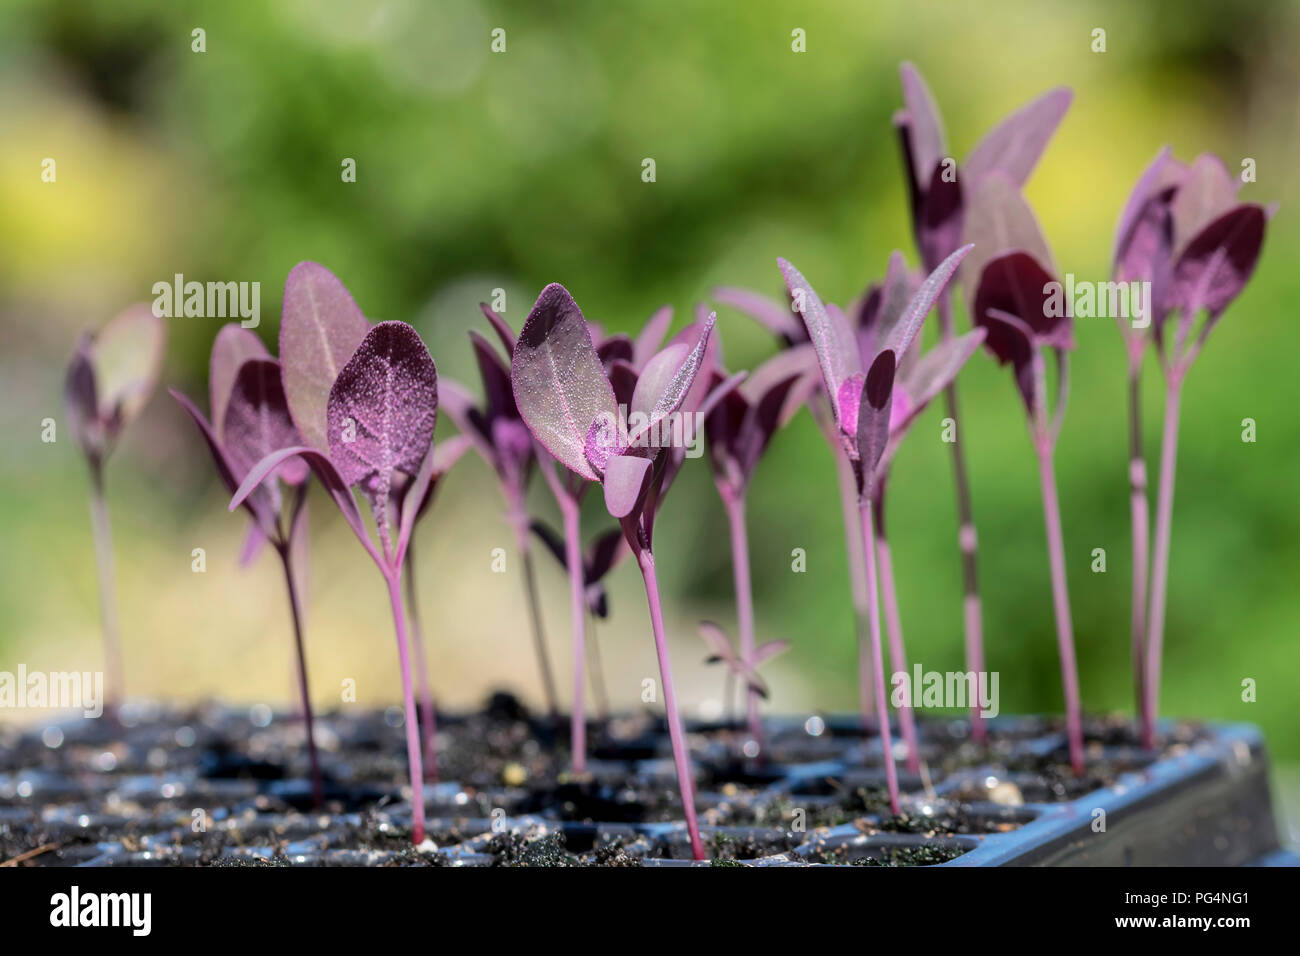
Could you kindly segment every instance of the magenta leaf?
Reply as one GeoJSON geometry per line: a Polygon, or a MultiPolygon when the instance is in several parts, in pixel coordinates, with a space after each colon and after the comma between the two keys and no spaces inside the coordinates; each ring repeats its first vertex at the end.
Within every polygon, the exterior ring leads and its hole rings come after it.
{"type": "Polygon", "coordinates": [[[610,459],[603,480],[606,508],[613,517],[621,519],[632,514],[647,489],[652,463],[649,458],[627,455],[620,455],[610,459]]]}
{"type": "Polygon", "coordinates": [[[989,262],[1012,251],[1023,251],[1034,257],[1046,270],[1054,272],[1053,260],[1034,213],[1015,185],[1002,173],[993,173],[986,177],[973,195],[967,208],[964,239],[975,247],[961,266],[961,279],[969,300],[973,301],[976,285],[989,262]]]}
{"type": "Polygon", "coordinates": [[[1229,173],[1221,159],[1213,154],[1204,153],[1197,156],[1190,165],[1172,200],[1174,257],[1179,257],[1195,237],[1212,222],[1237,205],[1238,180],[1229,173]]]}
{"type": "Polygon", "coordinates": [[[876,356],[866,376],[862,390],[856,426],[856,439],[862,478],[861,492],[866,499],[874,499],[877,490],[876,467],[883,457],[888,443],[891,405],[896,368],[895,353],[887,349],[876,356]]]}
{"type": "MultiPolygon", "coordinates": [[[[956,376],[984,341],[989,328],[981,326],[959,337],[942,341],[922,356],[907,372],[901,381],[907,400],[904,414],[892,416],[891,432],[903,432],[928,405],[956,376]]],[[[899,404],[897,391],[894,398],[895,407],[899,404]]]]}
{"type": "Polygon", "coordinates": [[[914,180],[920,184],[929,184],[945,153],[945,139],[941,119],[932,94],[920,73],[913,64],[906,62],[900,65],[900,75],[905,107],[905,118],[914,180]]]}
{"type": "Polygon", "coordinates": [[[1123,281],[1153,277],[1159,246],[1165,245],[1164,255],[1168,256],[1172,241],[1169,207],[1174,191],[1186,176],[1186,167],[1173,158],[1168,147],[1164,147],[1143,172],[1128,199],[1117,228],[1113,263],[1116,280],[1123,281]]]}
{"type": "MultiPolygon", "coordinates": [[[[800,313],[817,356],[828,395],[838,396],[842,382],[862,369],[855,336],[841,316],[829,313],[816,293],[796,268],[784,259],[777,259],[787,283],[795,306],[800,313]]],[[[837,423],[839,410],[836,406],[837,423]]]]}
{"type": "Polygon", "coordinates": [[[906,354],[930,311],[962,261],[972,249],[973,245],[966,245],[951,253],[924,281],[904,310],[884,341],[884,348],[893,352],[900,357],[906,354]]]}
{"type": "Polygon", "coordinates": [[[503,317],[485,303],[480,303],[480,308],[484,315],[492,326],[502,343],[508,357],[512,359],[516,340],[513,330],[503,317]]]}
{"type": "Polygon", "coordinates": [[[807,334],[801,323],[795,319],[789,303],[783,303],[747,289],[728,287],[719,287],[712,290],[711,296],[719,302],[744,313],[757,321],[774,334],[790,344],[807,338],[807,334]]]}
{"type": "Polygon", "coordinates": [[[254,466],[233,494],[229,507],[231,511],[243,504],[264,480],[287,460],[299,456],[305,460],[322,485],[338,506],[349,526],[378,566],[387,572],[387,563],[373,545],[349,487],[327,455],[307,446],[297,446],[281,449],[272,453],[254,466]]]}
{"type": "Polygon", "coordinates": [[[1167,305],[1171,309],[1183,309],[1190,312],[1204,308],[1210,314],[1206,331],[1240,293],[1254,271],[1262,246],[1266,221],[1265,210],[1260,205],[1248,204],[1238,206],[1206,225],[1189,243],[1175,264],[1167,305]]]}
{"type": "Polygon", "coordinates": [[[245,361],[255,358],[270,358],[269,353],[262,341],[255,333],[236,322],[225,324],[219,331],[212,345],[209,369],[209,409],[218,437],[223,438],[226,406],[235,383],[236,376],[245,361]]]}
{"type": "Polygon", "coordinates": [[[101,458],[105,451],[105,440],[104,427],[99,418],[94,370],[90,355],[91,337],[87,334],[79,339],[68,367],[64,389],[66,412],[70,427],[84,453],[93,460],[101,458]]]}
{"type": "Polygon", "coordinates": [[[386,542],[391,524],[387,503],[398,471],[411,475],[418,474],[431,446],[437,411],[437,373],[433,360],[415,330],[404,322],[391,321],[375,324],[340,372],[330,391],[327,416],[330,457],[346,485],[358,485],[369,498],[382,537],[386,542]]]}
{"type": "Polygon", "coordinates": [[[1043,94],[1007,117],[985,135],[972,150],[962,167],[962,174],[968,188],[976,188],[982,179],[994,171],[1002,173],[1016,186],[1024,186],[1071,104],[1073,94],[1069,88],[1058,87],[1043,94]]]}
{"type": "Polygon", "coordinates": [[[633,346],[633,353],[630,360],[634,367],[642,368],[659,349],[673,318],[673,310],[671,306],[663,306],[652,314],[636,337],[633,346]]]}
{"type": "MultiPolygon", "coordinates": [[[[254,358],[243,363],[238,370],[228,398],[223,425],[219,435],[235,475],[241,479],[257,462],[278,449],[302,444],[301,438],[291,418],[283,389],[279,362],[269,358],[254,358]]],[[[306,481],[309,472],[307,464],[298,458],[286,462],[277,473],[277,477],[293,485],[306,481]]],[[[273,499],[279,492],[272,491],[273,499]]]]}
{"type": "Polygon", "coordinates": [[[584,454],[590,426],[601,416],[616,417],[617,409],[613,391],[594,348],[588,328],[575,301],[561,285],[551,283],[542,292],[527,319],[516,344],[511,373],[515,400],[523,419],[542,446],[571,471],[591,481],[599,480],[584,454]]]}
{"type": "Polygon", "coordinates": [[[314,262],[301,262],[291,270],[286,280],[279,337],[279,351],[283,368],[284,388],[293,419],[307,444],[321,451],[328,450],[327,413],[330,391],[338,375],[367,334],[368,323],[344,286],[328,269],[314,262]]]}

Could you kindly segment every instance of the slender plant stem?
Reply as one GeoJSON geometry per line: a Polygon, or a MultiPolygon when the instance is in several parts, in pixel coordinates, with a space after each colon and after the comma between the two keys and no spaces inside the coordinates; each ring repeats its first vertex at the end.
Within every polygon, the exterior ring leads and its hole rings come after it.
{"type": "MultiPolygon", "coordinates": [[[[755,664],[755,643],[753,601],[746,519],[746,499],[743,492],[737,493],[728,490],[721,493],[729,522],[741,656],[742,661],[751,671],[755,664]]],[[[749,735],[759,748],[756,756],[762,756],[765,751],[762,723],[759,708],[759,694],[748,682],[745,687],[749,735]]]]}
{"type": "Polygon", "coordinates": [[[1143,712],[1143,742],[1149,748],[1155,745],[1155,727],[1158,711],[1171,539],[1172,516],[1182,381],[1180,372],[1176,370],[1169,375],[1164,418],[1150,600],[1150,616],[1147,631],[1147,655],[1143,712]]]}
{"type": "Polygon", "coordinates": [[[665,714],[668,725],[678,783],[682,799],[693,857],[697,860],[706,860],[701,840],[696,814],[693,784],[684,734],[673,683],[670,658],[664,630],[660,597],[653,553],[647,549],[637,555],[644,582],[664,692],[665,714]]]}
{"type": "MultiPolygon", "coordinates": [[[[883,528],[876,540],[876,546],[881,590],[888,636],[891,674],[901,674],[908,678],[908,666],[903,637],[890,549],[883,528]]],[[[907,767],[911,773],[920,773],[919,748],[914,715],[914,704],[909,695],[907,701],[898,709],[902,733],[907,749],[907,767]]]]}
{"type": "Polygon", "coordinates": [[[585,627],[586,617],[585,584],[580,527],[580,512],[575,502],[561,505],[564,528],[567,571],[570,585],[570,608],[572,635],[573,691],[570,726],[571,751],[573,771],[580,774],[585,772],[586,743],[585,699],[585,627]]]}
{"type": "Polygon", "coordinates": [[[396,573],[385,573],[397,641],[402,680],[404,704],[404,719],[412,797],[413,841],[417,846],[425,840],[425,813],[423,795],[423,773],[418,724],[411,672],[411,664],[406,631],[406,620],[401,592],[401,584],[396,573]]]}
{"type": "Polygon", "coordinates": [[[107,673],[107,709],[115,720],[124,694],[123,672],[116,607],[113,547],[110,520],[105,494],[102,463],[95,461],[90,464],[91,478],[90,509],[98,578],[101,624],[104,644],[105,666],[107,673]]]}
{"type": "Polygon", "coordinates": [[[549,716],[553,722],[558,722],[559,714],[554,680],[543,629],[531,547],[525,538],[520,544],[519,549],[535,649],[549,716]]]}
{"type": "Polygon", "coordinates": [[[871,658],[876,702],[876,712],[882,748],[882,754],[892,812],[896,815],[900,812],[897,772],[894,760],[885,686],[876,570],[874,522],[870,501],[863,499],[859,505],[859,514],[868,590],[871,658]]]}
{"type": "Polygon", "coordinates": [[[322,806],[324,801],[322,778],[314,733],[314,720],[310,697],[303,636],[303,626],[300,601],[292,565],[291,548],[286,544],[278,548],[285,575],[294,632],[299,698],[305,725],[312,781],[313,805],[318,808],[322,806]]]}
{"type": "Polygon", "coordinates": [[[1084,774],[1084,758],[1081,713],[1076,660],[1068,593],[1059,506],[1050,440],[1040,437],[1036,442],[1039,462],[1057,634],[1063,684],[1071,765],[1076,775],[1084,774]]]}
{"type": "Polygon", "coordinates": [[[725,721],[727,727],[731,728],[735,723],[734,678],[731,668],[725,668],[724,683],[725,721]]]}
{"type": "MultiPolygon", "coordinates": [[[[517,548],[523,568],[525,591],[536,657],[548,714],[553,724],[559,720],[558,699],[545,637],[535,577],[530,538],[530,524],[522,488],[508,484],[502,487],[507,505],[507,520],[515,533],[517,548]]],[[[549,482],[556,480],[548,466],[542,469],[549,482]]],[[[559,501],[558,485],[553,484],[552,489],[559,501]]]]}
{"type": "Polygon", "coordinates": [[[420,727],[425,778],[434,783],[438,783],[439,771],[436,750],[436,716],[426,660],[423,631],[419,609],[417,581],[413,557],[415,549],[413,540],[408,543],[403,574],[405,579],[406,595],[420,699],[420,727]]]}
{"type": "MultiPolygon", "coordinates": [[[[984,652],[982,628],[982,606],[978,584],[977,539],[959,421],[957,390],[955,380],[947,385],[944,391],[947,417],[952,419],[955,440],[949,444],[952,451],[954,479],[959,519],[959,543],[962,559],[963,587],[963,620],[967,669],[976,675],[976,698],[971,710],[972,735],[976,741],[984,741],[987,732],[981,712],[988,704],[979,697],[980,677],[984,672],[984,652]]],[[[954,332],[950,292],[946,289],[938,299],[941,337],[945,343],[953,337],[954,332]]]]}
{"type": "Polygon", "coordinates": [[[596,702],[598,718],[602,724],[607,723],[610,715],[608,695],[606,687],[596,630],[595,619],[591,618],[589,622],[589,628],[587,644],[589,655],[589,667],[591,678],[591,688],[596,702]]]}
{"type": "Polygon", "coordinates": [[[1130,450],[1129,476],[1131,491],[1132,580],[1131,629],[1135,695],[1135,713],[1140,716],[1143,712],[1145,697],[1146,638],[1145,633],[1147,602],[1150,522],[1147,492],[1147,477],[1142,441],[1140,393],[1140,360],[1129,363],[1129,414],[1130,450]]]}
{"type": "Polygon", "coordinates": [[[869,644],[870,638],[868,585],[859,524],[856,483],[852,468],[845,457],[837,452],[835,456],[838,467],[842,508],[853,600],[858,649],[860,713],[864,730],[869,730],[874,702],[869,665],[869,644]]]}

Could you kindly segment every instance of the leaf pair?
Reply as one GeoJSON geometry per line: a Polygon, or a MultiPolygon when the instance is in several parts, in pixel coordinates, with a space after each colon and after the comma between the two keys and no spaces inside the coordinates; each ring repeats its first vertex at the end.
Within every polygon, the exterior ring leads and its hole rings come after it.
{"type": "Polygon", "coordinates": [[[79,339],[68,367],[65,383],[65,405],[70,427],[79,445],[94,467],[98,468],[111,452],[124,428],[140,414],[157,384],[166,345],[166,328],[163,320],[153,314],[150,306],[141,304],[127,308],[97,333],[86,333],[79,339]]]}
{"type": "Polygon", "coordinates": [[[952,253],[923,281],[895,318],[882,316],[863,337],[871,351],[863,354],[860,341],[840,309],[825,305],[800,272],[783,258],[778,260],[794,304],[806,326],[822,374],[823,384],[830,403],[842,446],[853,465],[861,498],[874,499],[878,485],[877,469],[885,455],[889,439],[894,389],[900,362],[906,358],[924,320],[971,247],[965,246],[952,253]]]}
{"type": "MultiPolygon", "coordinates": [[[[169,392],[187,412],[206,441],[219,477],[232,495],[259,462],[280,449],[302,444],[301,436],[291,416],[282,383],[280,363],[270,356],[258,336],[234,322],[223,327],[215,338],[210,359],[209,383],[211,423],[187,396],[174,389],[169,392]]],[[[306,463],[293,458],[284,462],[242,501],[252,520],[241,563],[249,563],[262,543],[269,540],[281,546],[289,541],[291,528],[283,520],[286,516],[279,480],[291,486],[302,486],[309,474],[306,463]]],[[[305,499],[299,493],[289,517],[291,523],[305,499]]]]}
{"type": "Polygon", "coordinates": [[[978,242],[962,225],[971,197],[989,175],[1001,174],[1017,188],[1027,181],[1070,104],[1073,95],[1067,87],[1050,90],[1005,118],[979,141],[959,169],[947,152],[942,120],[931,93],[919,71],[909,62],[899,68],[905,107],[895,114],[894,123],[900,138],[908,182],[912,223],[925,269],[932,270],[963,242],[978,242]]]}
{"type": "Polygon", "coordinates": [[[734,649],[731,641],[722,629],[712,622],[704,621],[699,624],[699,633],[712,651],[705,663],[724,663],[731,675],[746,685],[765,700],[769,695],[767,686],[757,671],[757,666],[779,655],[790,648],[789,640],[780,640],[763,643],[755,649],[753,665],[746,663],[734,649]]]}
{"type": "MultiPolygon", "coordinates": [[[[1180,316],[1173,349],[1175,362],[1188,363],[1231,302],[1239,295],[1256,267],[1270,210],[1236,199],[1241,182],[1231,175],[1219,158],[1208,153],[1197,156],[1189,166],[1181,163],[1165,147],[1140,176],[1120,218],[1114,251],[1114,273],[1117,281],[1146,281],[1152,284],[1153,323],[1158,347],[1165,349],[1164,326],[1168,316],[1177,311],[1180,316]],[[1194,323],[1203,309],[1207,316],[1195,343],[1184,353],[1194,323]]],[[[1140,351],[1145,339],[1141,333],[1131,334],[1123,324],[1133,350],[1140,351]]]]}
{"type": "Polygon", "coordinates": [[[657,500],[670,467],[668,449],[652,440],[662,424],[681,411],[691,411],[700,391],[694,387],[708,348],[715,318],[711,313],[701,328],[689,327],[668,346],[647,359],[640,370],[625,359],[612,357],[610,375],[595,347],[589,327],[576,303],[564,287],[554,283],[544,288],[519,334],[512,360],[511,378],[516,406],[535,439],[555,458],[581,479],[602,484],[610,515],[642,524],[647,546],[657,500]],[[616,396],[613,380],[617,376],[623,396],[616,396]],[[629,415],[620,416],[620,397],[629,415]]]}
{"type": "Polygon", "coordinates": [[[972,200],[966,234],[977,243],[976,250],[963,266],[963,274],[969,277],[970,309],[973,325],[986,330],[985,345],[1001,364],[1011,364],[1022,399],[1031,415],[1040,414],[1045,402],[1039,348],[1055,348],[1060,362],[1064,352],[1074,347],[1071,308],[1058,278],[1052,256],[1033,211],[1014,182],[996,171],[984,179],[972,200]]]}

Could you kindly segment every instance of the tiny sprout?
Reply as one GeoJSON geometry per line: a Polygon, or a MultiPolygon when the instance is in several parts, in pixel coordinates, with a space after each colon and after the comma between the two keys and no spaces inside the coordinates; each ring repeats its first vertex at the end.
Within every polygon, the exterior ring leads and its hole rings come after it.
{"type": "Polygon", "coordinates": [[[95,549],[110,712],[115,715],[124,694],[119,631],[117,622],[111,529],[105,491],[104,466],[124,428],[140,414],[156,387],[166,345],[166,327],[147,305],[136,305],[119,314],[97,333],[83,333],[75,348],[65,380],[65,405],[70,427],[87,460],[91,481],[91,514],[95,549]]]}
{"type": "Polygon", "coordinates": [[[725,703],[727,724],[732,723],[732,681],[741,683],[750,693],[767,701],[769,695],[768,688],[756,669],[759,665],[785,652],[791,646],[788,640],[769,641],[757,646],[749,658],[737,653],[725,632],[716,624],[703,620],[699,626],[699,634],[711,650],[710,656],[705,659],[706,664],[724,663],[726,675],[723,699],[725,703]]]}

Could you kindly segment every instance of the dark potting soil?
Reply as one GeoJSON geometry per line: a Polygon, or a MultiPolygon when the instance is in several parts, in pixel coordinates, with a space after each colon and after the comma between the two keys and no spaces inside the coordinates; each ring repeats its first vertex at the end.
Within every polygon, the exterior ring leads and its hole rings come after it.
{"type": "MultiPolygon", "coordinates": [[[[0,865],[435,866],[669,866],[691,859],[667,733],[660,718],[647,713],[591,723],[588,771],[579,777],[568,771],[567,728],[529,714],[514,697],[499,693],[472,715],[440,715],[437,739],[441,783],[425,783],[427,842],[411,846],[409,791],[401,710],[342,711],[317,717],[316,733],[325,779],[325,806],[313,808],[303,723],[292,716],[215,704],[183,709],[133,701],[117,719],[77,719],[29,728],[0,727],[0,865]]],[[[1060,723],[1031,717],[993,721],[987,741],[976,745],[964,720],[921,720],[922,774],[908,773],[898,738],[894,737],[904,806],[897,816],[889,811],[879,737],[853,720],[814,718],[768,722],[768,758],[761,762],[743,757],[744,730],[728,725],[695,725],[689,733],[703,841],[714,865],[760,863],[910,866],[948,862],[988,835],[1018,828],[1036,816],[1034,805],[1077,798],[1157,759],[1139,746],[1123,719],[1095,719],[1086,723],[1088,773],[1077,779],[1069,767],[1060,723]]],[[[1163,743],[1162,756],[1192,745],[1204,732],[1192,725],[1177,725],[1163,743]]]]}

